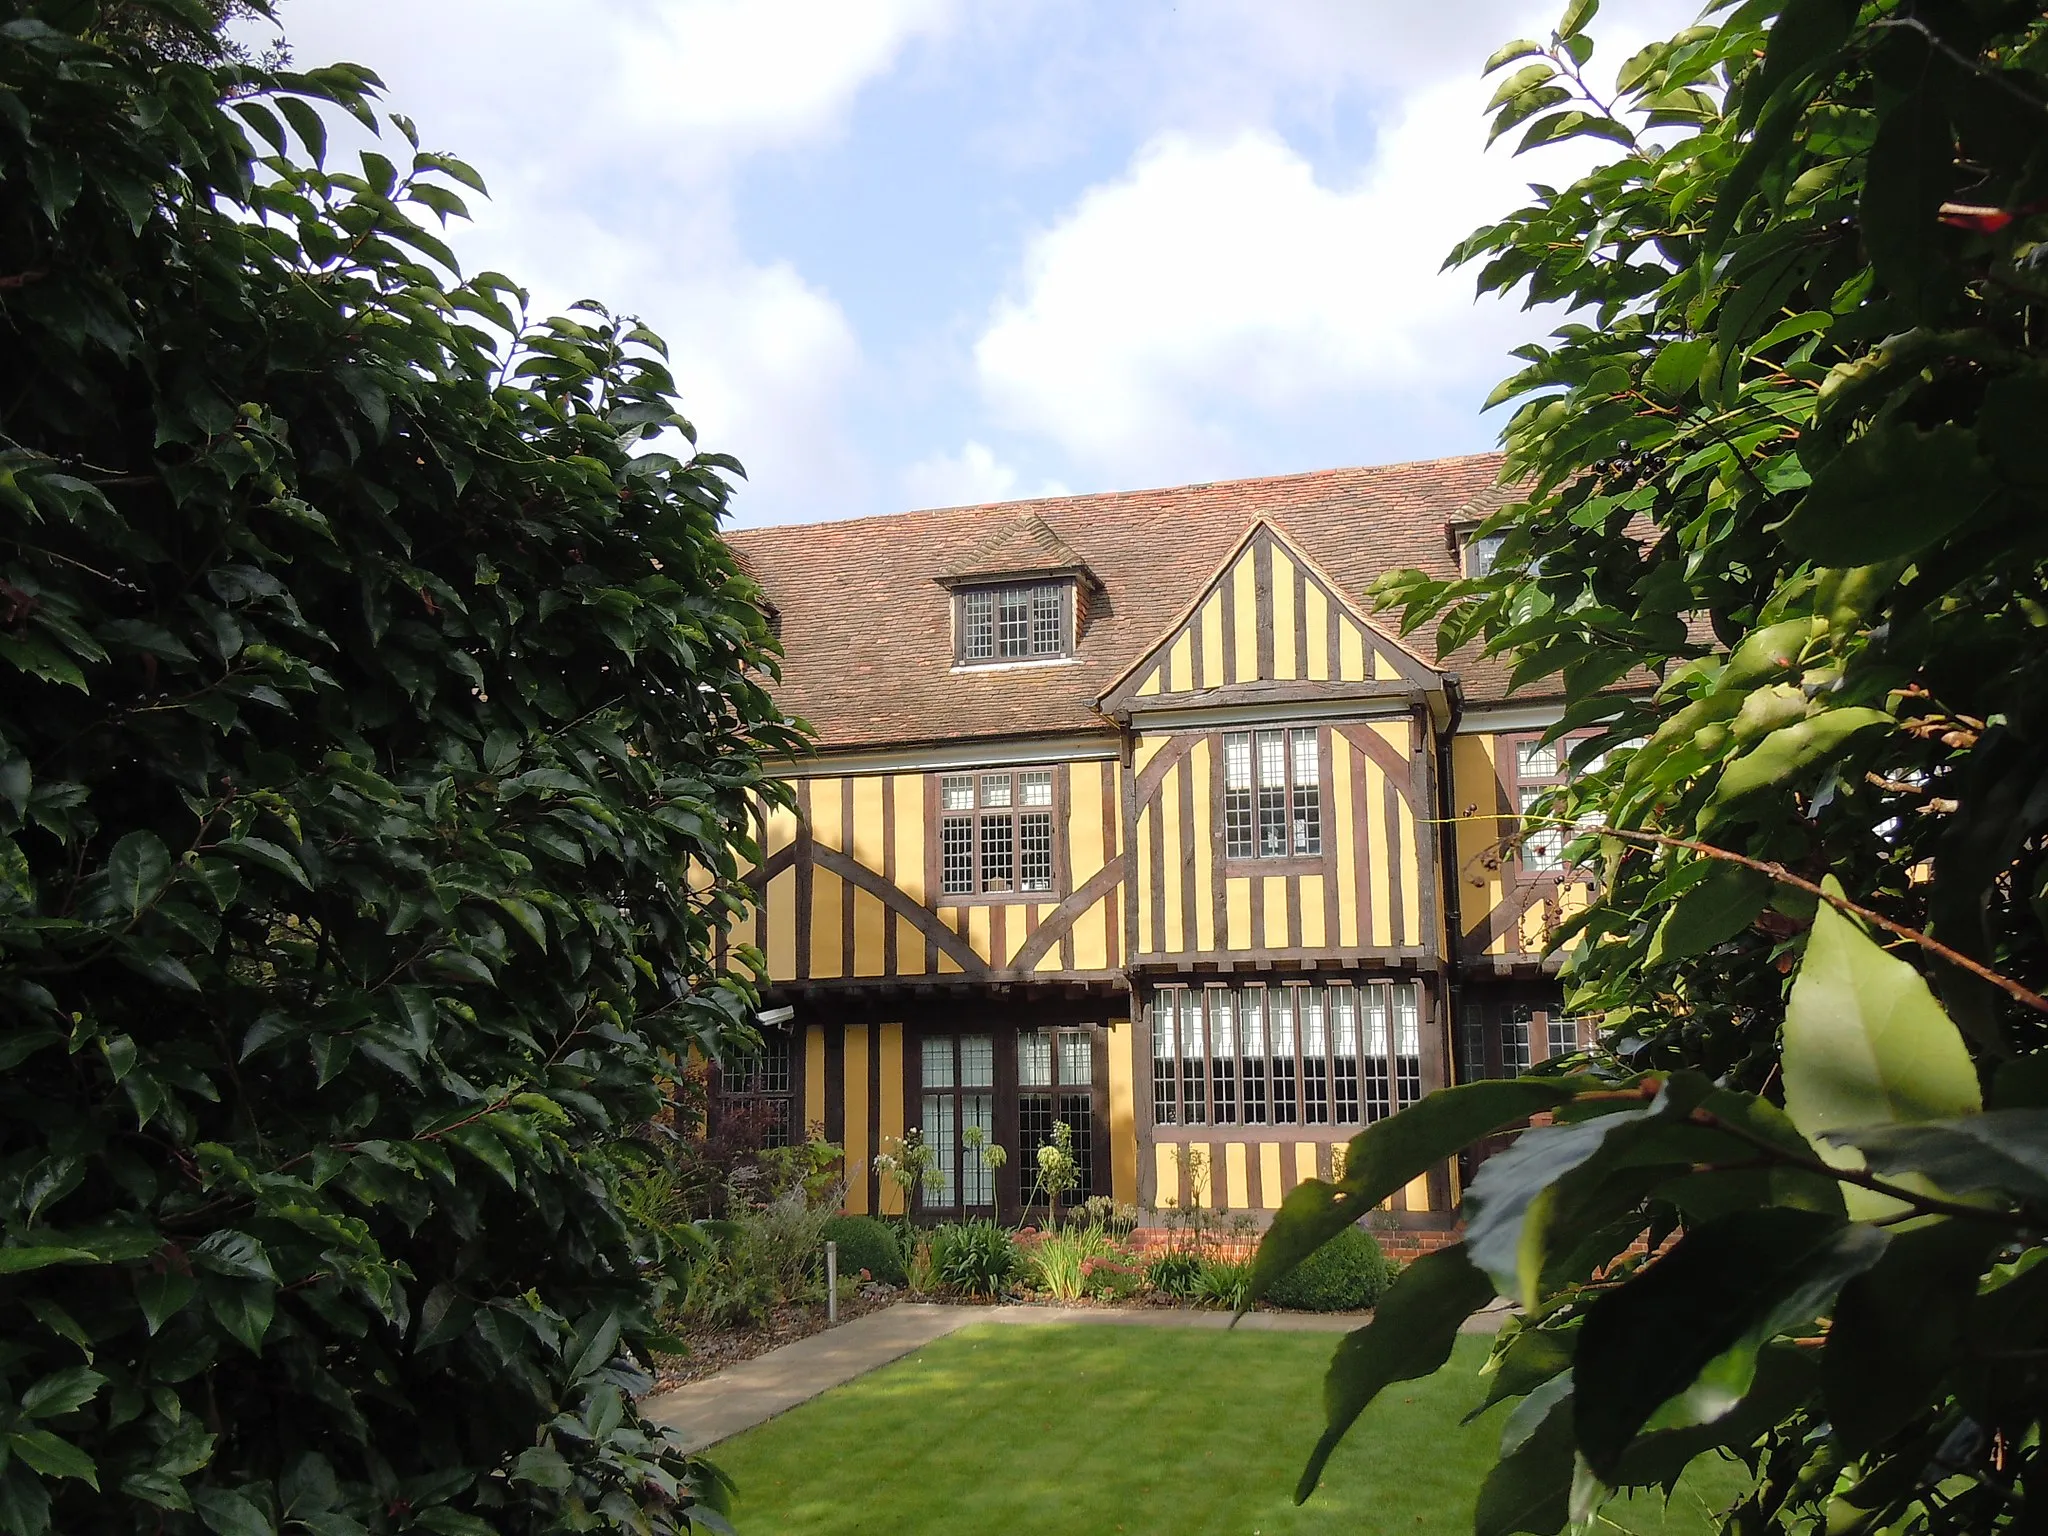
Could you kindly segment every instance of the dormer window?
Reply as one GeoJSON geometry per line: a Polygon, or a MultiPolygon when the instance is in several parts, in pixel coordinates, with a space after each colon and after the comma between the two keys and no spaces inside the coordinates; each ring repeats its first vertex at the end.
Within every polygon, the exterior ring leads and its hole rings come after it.
{"type": "Polygon", "coordinates": [[[1495,566],[1499,551],[1505,539],[1505,534],[1498,532],[1481,535],[1468,531],[1462,538],[1463,574],[1468,579],[1478,579],[1491,574],[1495,566]]]}
{"type": "Polygon", "coordinates": [[[1069,579],[1018,584],[967,587],[957,592],[957,660],[964,665],[1050,659],[1072,654],[1072,583],[1069,579]]]}

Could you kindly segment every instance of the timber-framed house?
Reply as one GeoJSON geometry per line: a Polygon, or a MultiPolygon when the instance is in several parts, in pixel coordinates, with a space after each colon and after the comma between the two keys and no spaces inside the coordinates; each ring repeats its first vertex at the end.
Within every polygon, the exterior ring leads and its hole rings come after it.
{"type": "MultiPolygon", "coordinates": [[[[779,699],[818,731],[817,754],[789,765],[796,807],[765,816],[753,909],[729,935],[765,954],[768,1055],[727,1076],[727,1093],[761,1100],[790,1135],[814,1126],[846,1149],[851,1211],[900,1210],[898,1190],[871,1171],[876,1151],[916,1127],[936,1154],[943,1185],[923,1200],[924,1215],[1028,1215],[1035,1149],[1065,1121],[1081,1158],[1082,1189],[1154,1212],[1174,1205],[1269,1213],[1300,1179],[1326,1176],[1357,1129],[1452,1081],[1511,1073],[1580,1044],[1543,956],[1549,932],[1587,893],[1552,834],[1516,841],[1516,815],[1568,768],[1542,734],[1559,717],[1555,703],[1507,698],[1505,669],[1481,659],[1438,661],[1430,630],[1403,639],[1374,614],[1367,590],[1383,572],[1411,565],[1444,577],[1490,558],[1471,530],[1499,503],[1497,455],[1146,491],[1027,501],[730,534],[771,609],[787,655],[779,699]],[[994,1169],[976,1151],[983,1137],[1011,1153],[994,1169]]],[[[1426,1232],[1452,1223],[1460,1170],[1450,1165],[1417,1180],[1393,1200],[1393,1222],[1426,1232]]]]}

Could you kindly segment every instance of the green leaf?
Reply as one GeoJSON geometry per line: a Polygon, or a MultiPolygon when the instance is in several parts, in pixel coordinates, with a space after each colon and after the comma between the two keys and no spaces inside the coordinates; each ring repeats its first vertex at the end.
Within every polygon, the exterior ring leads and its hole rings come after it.
{"type": "Polygon", "coordinates": [[[136,1280],[137,1299],[143,1310],[148,1332],[152,1336],[159,1332],[165,1321],[189,1304],[198,1292],[198,1282],[190,1275],[168,1267],[159,1271],[150,1271],[139,1274],[136,1280]]]}
{"type": "Polygon", "coordinates": [[[82,1481],[97,1490],[99,1486],[97,1468],[91,1457],[77,1447],[50,1432],[42,1430],[23,1430],[0,1435],[0,1443],[36,1471],[46,1476],[82,1481]]]}
{"type": "Polygon", "coordinates": [[[1825,1309],[1845,1282],[1877,1262],[1889,1240],[1883,1231],[1819,1213],[1784,1208],[1739,1212],[1688,1231],[1678,1244],[1624,1284],[1596,1300],[1586,1316],[1574,1362],[1576,1442],[1594,1472],[1613,1483],[1630,1443],[1665,1403],[1689,1389],[1708,1365],[1739,1346],[1755,1350],[1788,1327],[1806,1323],[1825,1309]]]}
{"type": "Polygon", "coordinates": [[[118,907],[131,915],[139,914],[157,898],[169,882],[173,867],[170,855],[160,838],[151,832],[140,831],[127,834],[117,842],[109,859],[108,876],[113,897],[118,907]]]}
{"type": "Polygon", "coordinates": [[[1557,72],[1555,66],[1547,62],[1529,64],[1503,81],[1488,102],[1484,110],[1489,113],[1529,91],[1541,86],[1554,78],[1557,72]]]}
{"type": "Polygon", "coordinates": [[[1976,433],[1949,422],[1925,430],[1897,418],[1871,428],[1818,471],[1806,496],[1782,528],[1783,537],[1797,553],[1829,567],[1858,567],[1915,554],[1948,537],[1985,509],[1999,487],[1990,465],[1980,455],[1976,433]]]}
{"type": "Polygon", "coordinates": [[[44,1377],[32,1385],[22,1395],[19,1405],[20,1412],[29,1419],[61,1416],[76,1409],[92,1399],[107,1379],[104,1375],[83,1366],[74,1366],[44,1377]]]}
{"type": "Polygon", "coordinates": [[[275,99],[279,110],[296,132],[316,166],[324,162],[326,139],[324,124],[312,105],[300,97],[289,95],[281,95],[275,99]]]}
{"type": "Polygon", "coordinates": [[[218,1488],[193,1489],[192,1498],[207,1526],[217,1536],[277,1536],[275,1524],[262,1508],[242,1492],[218,1488]]]}
{"type": "Polygon", "coordinates": [[[1835,1306],[1822,1362],[1823,1387],[1830,1423],[1851,1456],[1870,1450],[1906,1426],[1928,1406],[1949,1370],[1962,1361],[1969,1308],[1977,1296],[1981,1271],[2002,1238],[1997,1228],[1985,1223],[1945,1220],[1917,1229],[1900,1230],[1877,1263],[1845,1286],[1835,1306]]]}
{"type": "Polygon", "coordinates": [[[1577,1090],[1556,1080],[1480,1080],[1431,1093],[1399,1114],[1379,1120],[1351,1140],[1347,1148],[1344,1178],[1334,1185],[1318,1180],[1305,1181],[1287,1195],[1259,1246],[1236,1314],[1241,1316],[1274,1283],[1325,1242],[1364,1217],[1395,1192],[1472,1143],[1570,1100],[1577,1090]]]}
{"type": "Polygon", "coordinates": [[[1946,108],[1934,89],[1925,86],[1887,104],[1869,155],[1858,213],[1866,250],[1878,280],[1900,299],[1909,318],[1937,318],[1953,280],[1947,269],[1944,246],[1947,237],[1937,215],[1957,179],[1954,139],[1946,108]]]}
{"type": "Polygon", "coordinates": [[[1999,1191],[2021,1199],[2048,1200],[2048,1110],[2025,1108],[2000,1110],[1931,1122],[1881,1125],[1835,1133],[1826,1139],[1858,1149],[1871,1171],[1887,1175],[1920,1174],[1949,1194],[1999,1191]]]}
{"type": "Polygon", "coordinates": [[[50,1495],[41,1481],[23,1466],[0,1465],[0,1528],[13,1536],[44,1536],[49,1529],[50,1495]]]}
{"type": "Polygon", "coordinates": [[[525,1450],[514,1462],[511,1476],[514,1480],[527,1482],[546,1489],[563,1490],[573,1485],[573,1472],[558,1450],[550,1445],[525,1450]]]}
{"type": "Polygon", "coordinates": [[[1645,963],[1654,966],[1712,950],[1745,930],[1766,908],[1773,890],[1771,878],[1744,866],[1714,860],[1701,881],[1685,891],[1672,905],[1655,932],[1645,963]]]}
{"type": "Polygon", "coordinates": [[[1599,0],[1569,0],[1557,30],[1560,41],[1573,38],[1579,34],[1598,12],[1599,0]]]}
{"type": "Polygon", "coordinates": [[[1516,39],[1504,45],[1488,58],[1482,70],[1482,75],[1491,74],[1514,60],[1542,54],[1544,50],[1541,43],[1528,39],[1516,39]]]}
{"type": "Polygon", "coordinates": [[[0,1247],[0,1275],[19,1273],[59,1264],[94,1261],[97,1256],[88,1250],[67,1246],[31,1245],[27,1246],[0,1247]]]}
{"type": "Polygon", "coordinates": [[[1829,710],[1770,732],[1759,744],[1723,769],[1699,821],[1703,831],[1723,820],[1745,798],[1765,791],[1788,788],[1793,779],[1840,755],[1855,738],[1867,732],[1890,728],[1896,722],[1881,710],[1851,707],[1829,710]]]}
{"type": "MultiPolygon", "coordinates": [[[[1916,970],[1882,950],[1850,919],[1825,902],[1818,908],[1803,960],[1789,996],[1784,1027],[1783,1068],[1785,1108],[1794,1125],[1811,1140],[1862,1127],[1941,1120],[1980,1112],[1982,1105],[1977,1075],[1963,1040],[1916,970]]],[[[1842,887],[1829,876],[1823,887],[1839,897],[1842,887]]]]}
{"type": "Polygon", "coordinates": [[[1525,1532],[1545,1536],[1560,1530],[1567,1523],[1576,1457],[1572,1434],[1572,1378],[1568,1372],[1543,1384],[1519,1405],[1503,1434],[1501,1457],[1485,1478],[1478,1495],[1473,1526],[1475,1536],[1511,1536],[1525,1532]]]}
{"type": "Polygon", "coordinates": [[[1387,1385],[1432,1374],[1447,1362],[1463,1321],[1494,1298],[1494,1288],[1485,1274],[1470,1263],[1461,1244],[1444,1247],[1407,1265],[1382,1299],[1369,1326],[1347,1335],[1337,1349],[1325,1380],[1324,1396],[1327,1425],[1298,1482],[1294,1502],[1302,1503],[1314,1489],[1331,1454],[1363,1410],[1387,1385]]]}
{"type": "Polygon", "coordinates": [[[260,1354],[263,1341],[274,1318],[276,1287],[263,1281],[242,1281],[217,1278],[206,1283],[204,1290],[210,1311],[228,1333],[252,1352],[260,1354]]]}

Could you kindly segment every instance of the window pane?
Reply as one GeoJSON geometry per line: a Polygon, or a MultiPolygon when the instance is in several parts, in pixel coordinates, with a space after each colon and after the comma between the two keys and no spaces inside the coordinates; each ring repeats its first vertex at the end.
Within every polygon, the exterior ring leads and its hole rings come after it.
{"type": "Polygon", "coordinates": [[[1154,1124],[1173,1124],[1178,1122],[1178,1079],[1175,1049],[1177,997],[1174,991],[1164,991],[1155,995],[1152,1004],[1152,1031],[1154,1110],[1154,1124]]]}
{"type": "Polygon", "coordinates": [[[1233,1124],[1237,1123],[1237,1055],[1234,1024],[1233,994],[1226,988],[1206,989],[1206,998],[1210,1032],[1212,1089],[1216,1124],[1233,1124]]]}
{"type": "Polygon", "coordinates": [[[1232,733],[1224,736],[1224,753],[1226,853],[1229,858],[1249,858],[1254,856],[1251,735],[1247,733],[1232,733]]]}
{"type": "Polygon", "coordinates": [[[1295,1022],[1291,988],[1267,988],[1265,994],[1265,1003],[1269,1013],[1271,1111],[1273,1124],[1297,1124],[1295,1043],[1295,1022]]]}
{"type": "Polygon", "coordinates": [[[1004,659],[1026,657],[1030,650],[1030,588],[1006,588],[997,593],[997,654],[1004,659]]]}
{"type": "Polygon", "coordinates": [[[1267,1073],[1263,993],[1258,990],[1247,990],[1238,998],[1238,1013],[1242,1036],[1242,1103],[1244,1123],[1254,1125],[1267,1123],[1266,1081],[1267,1073]]]}
{"type": "Polygon", "coordinates": [[[1575,1054],[1580,1048],[1576,1019],[1553,1017],[1548,1020],[1547,1041],[1548,1055],[1553,1058],[1575,1054]]]}
{"type": "Polygon", "coordinates": [[[941,795],[942,809],[949,811],[965,811],[974,809],[974,783],[972,775],[945,775],[941,781],[941,795]]]}
{"type": "Polygon", "coordinates": [[[995,1203],[994,1172],[985,1159],[983,1149],[993,1137],[993,1096],[988,1094],[961,1095],[962,1132],[971,1127],[977,1127],[983,1134],[983,1148],[966,1147],[963,1139],[962,1174],[962,1204],[968,1207],[992,1207],[995,1203]]]}
{"type": "Polygon", "coordinates": [[[1558,744],[1526,741],[1517,745],[1517,764],[1518,776],[1525,779],[1534,777],[1543,778],[1557,777],[1559,771],[1558,744]]]}
{"type": "Polygon", "coordinates": [[[1017,777],[1018,783],[1019,803],[1027,807],[1048,807],[1053,804],[1052,775],[1050,769],[1020,773],[1017,777]]]}
{"type": "Polygon", "coordinates": [[[1385,1118],[1392,1109],[1389,1049],[1388,986],[1377,984],[1364,988],[1362,1016],[1363,1049],[1362,1064],[1363,1111],[1368,1124],[1385,1118]]]}
{"type": "Polygon", "coordinates": [[[942,894],[971,894],[974,890],[973,855],[973,818],[968,816],[949,817],[942,820],[942,894]]]}
{"type": "Polygon", "coordinates": [[[1180,1053],[1183,1091],[1181,1120],[1188,1124],[1205,1124],[1208,1120],[1202,1002],[1200,990],[1189,988],[1180,994],[1181,1010],[1180,1053]]]}
{"type": "Polygon", "coordinates": [[[948,1208],[958,1206],[957,1162],[954,1117],[954,1098],[950,1093],[924,1095],[921,1127],[925,1145],[931,1150],[939,1181],[937,1191],[925,1190],[922,1196],[931,1203],[948,1208]]]}
{"type": "MultiPolygon", "coordinates": [[[[1523,840],[1521,859],[1523,870],[1533,872],[1551,872],[1563,869],[1563,849],[1567,834],[1562,827],[1537,825],[1530,828],[1523,840]]],[[[1531,816],[1537,802],[1550,791],[1544,786],[1522,786],[1519,790],[1521,812],[1525,818],[1531,816]]]]}
{"type": "Polygon", "coordinates": [[[1333,1074],[1334,1086],[1334,1121],[1340,1124],[1358,1124],[1361,1120],[1359,1062],[1359,1019],[1355,987],[1332,987],[1327,994],[1334,1036],[1333,1074]]]}
{"type": "Polygon", "coordinates": [[[1283,732],[1269,731],[1257,733],[1258,806],[1259,812],[1259,856],[1264,857],[1284,857],[1288,850],[1286,768],[1283,732]]]}
{"type": "Polygon", "coordinates": [[[1075,1161],[1078,1183],[1066,1198],[1077,1202],[1086,1198],[1095,1192],[1092,1146],[1093,1102],[1090,1095],[1061,1093],[1058,1102],[1059,1108],[1058,1119],[1067,1125],[1072,1134],[1071,1147],[1075,1161]]]}
{"type": "Polygon", "coordinates": [[[922,1084],[927,1088],[950,1087],[954,1085],[954,1049],[952,1038],[927,1038],[923,1039],[921,1051],[922,1084]]]}
{"type": "Polygon", "coordinates": [[[1054,1094],[1047,1092],[1020,1093],[1018,1100],[1018,1176],[1020,1201],[1026,1205],[1042,1203],[1045,1197],[1038,1186],[1037,1151],[1053,1141],[1053,1124],[1056,1118],[1054,1094]]]}
{"type": "Polygon", "coordinates": [[[1020,1034],[1018,1041],[1018,1080],[1021,1087],[1050,1087],[1052,1083],[1052,1039],[1049,1032],[1037,1031],[1020,1034]]]}
{"type": "Polygon", "coordinates": [[[1463,1048],[1463,1081],[1477,1081],[1487,1076],[1483,1028],[1483,1012],[1477,1005],[1468,1003],[1463,1006],[1461,1017],[1461,1029],[1463,1048]]]}
{"type": "Polygon", "coordinates": [[[1476,579],[1490,574],[1494,567],[1498,552],[1505,538],[1505,534],[1493,533],[1482,536],[1470,537],[1465,541],[1465,574],[1467,578],[1476,579]]]}
{"type": "Polygon", "coordinates": [[[1019,889],[1026,892],[1049,892],[1054,889],[1052,816],[1050,812],[1027,812],[1019,817],[1019,850],[1020,856],[1019,889]]]}
{"type": "Polygon", "coordinates": [[[984,816],[981,820],[981,889],[985,892],[1008,891],[1012,883],[1012,846],[1014,826],[1010,817],[1004,815],[984,816]]]}
{"type": "Polygon", "coordinates": [[[1093,1038],[1088,1034],[1079,1030],[1060,1033],[1058,1040],[1059,1080],[1064,1087],[1091,1087],[1093,1083],[1093,1038]]]}
{"type": "Polygon", "coordinates": [[[1419,1000],[1418,988],[1414,983],[1397,984],[1392,990],[1396,1049],[1396,1106],[1404,1108],[1421,1098],[1419,1000]]]}
{"type": "Polygon", "coordinates": [[[986,590],[965,592],[962,601],[962,657],[968,660],[986,660],[994,657],[994,594],[986,590]]]}
{"type": "Polygon", "coordinates": [[[1065,650],[1065,634],[1063,592],[1058,585],[1042,585],[1031,590],[1032,633],[1031,648],[1034,655],[1057,655],[1065,650]]]}
{"type": "Polygon", "coordinates": [[[1321,853],[1321,836],[1318,735],[1314,729],[1297,729],[1292,732],[1294,778],[1292,812],[1292,851],[1299,856],[1315,856],[1321,853]]]}
{"type": "Polygon", "coordinates": [[[967,1088],[979,1088],[992,1087],[994,1082],[994,1042],[992,1036],[979,1035],[960,1037],[960,1086],[967,1088]]]}
{"type": "Polygon", "coordinates": [[[1530,1063],[1530,1032],[1534,1011],[1526,1005],[1511,1005],[1503,1011],[1501,1030],[1501,1059],[1503,1076],[1519,1076],[1528,1070],[1530,1063]]]}
{"type": "Polygon", "coordinates": [[[1293,988],[1294,1004],[1301,1035],[1302,1074],[1301,1081],[1302,1118],[1304,1124],[1326,1124],[1330,1118],[1327,1048],[1327,1026],[1323,988],[1293,988]]]}
{"type": "Polygon", "coordinates": [[[1012,805],[1012,778],[1008,773],[983,774],[980,779],[981,804],[984,809],[1006,809],[1012,805]]]}

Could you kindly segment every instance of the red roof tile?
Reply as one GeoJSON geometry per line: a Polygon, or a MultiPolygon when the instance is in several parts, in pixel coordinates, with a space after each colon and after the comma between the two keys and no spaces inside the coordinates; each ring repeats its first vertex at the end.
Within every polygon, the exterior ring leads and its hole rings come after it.
{"type": "MultiPolygon", "coordinates": [[[[1501,503],[1498,453],[1162,489],[922,511],[845,521],[734,530],[727,537],[777,609],[787,659],[778,696],[785,708],[816,725],[824,749],[1107,729],[1093,702],[1116,677],[1151,646],[1214,574],[1250,525],[1262,515],[1280,526],[1369,612],[1368,586],[1385,571],[1411,566],[1448,577],[1456,566],[1445,528],[1486,515],[1501,503]],[[1103,585],[1087,603],[1087,625],[1072,663],[954,671],[950,593],[940,581],[981,566],[990,550],[1021,544],[1073,554],[1103,585]]],[[[1497,701],[1504,693],[1506,668],[1461,655],[1441,664],[1461,676],[1469,702],[1497,701]]],[[[1435,661],[1434,632],[1425,629],[1405,641],[1423,659],[1435,661]]]]}

